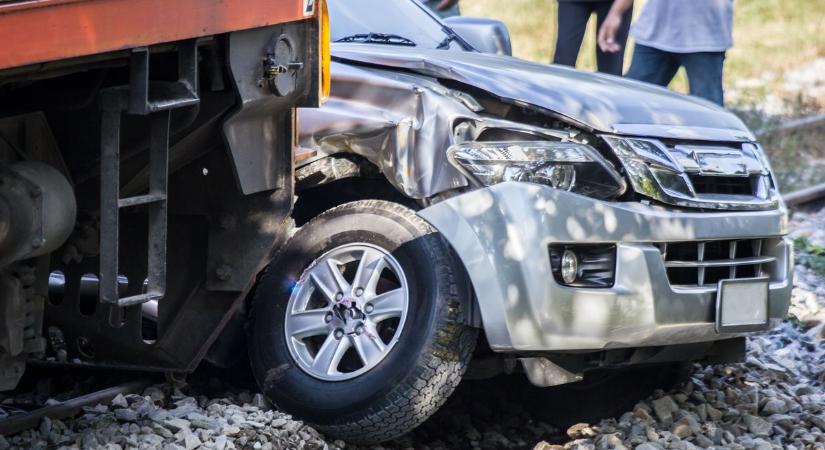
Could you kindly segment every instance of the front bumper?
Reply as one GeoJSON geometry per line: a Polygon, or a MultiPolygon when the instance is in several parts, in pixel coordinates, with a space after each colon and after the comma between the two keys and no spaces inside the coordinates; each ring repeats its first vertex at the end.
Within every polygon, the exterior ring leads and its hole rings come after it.
{"type": "MultiPolygon", "coordinates": [[[[493,350],[502,352],[595,350],[680,344],[726,339],[743,335],[717,333],[715,325],[716,290],[707,288],[677,289],[670,286],[661,252],[653,243],[691,241],[783,237],[787,232],[787,218],[785,209],[750,212],[681,212],[635,203],[606,202],[529,183],[507,182],[454,197],[423,210],[419,214],[441,232],[457,252],[469,275],[475,291],[486,336],[493,350]],[[552,275],[548,248],[550,244],[612,243],[617,247],[615,282],[612,288],[572,288],[558,284],[552,275]]],[[[788,239],[776,239],[774,247],[767,250],[777,258],[772,268],[769,295],[769,314],[772,327],[787,315],[792,287],[792,247],[788,239]]]]}

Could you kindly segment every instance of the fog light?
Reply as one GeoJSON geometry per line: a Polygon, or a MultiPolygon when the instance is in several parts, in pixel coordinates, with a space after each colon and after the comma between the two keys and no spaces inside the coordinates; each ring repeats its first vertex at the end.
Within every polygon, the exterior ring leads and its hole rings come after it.
{"type": "Polygon", "coordinates": [[[578,274],[578,257],[572,250],[565,250],[562,257],[561,264],[561,273],[563,281],[568,284],[572,284],[576,281],[578,274]]]}
{"type": "Polygon", "coordinates": [[[555,244],[549,246],[550,263],[553,276],[557,283],[570,287],[607,288],[613,286],[615,279],[616,253],[616,246],[612,244],[572,244],[555,244]]]}

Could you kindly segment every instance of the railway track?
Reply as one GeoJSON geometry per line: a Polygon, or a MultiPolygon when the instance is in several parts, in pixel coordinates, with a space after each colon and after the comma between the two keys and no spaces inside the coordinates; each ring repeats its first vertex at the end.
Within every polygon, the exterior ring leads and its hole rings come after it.
{"type": "Polygon", "coordinates": [[[0,435],[9,436],[38,426],[44,417],[54,420],[73,417],[81,412],[84,406],[93,406],[99,404],[106,404],[119,395],[125,395],[140,392],[151,384],[149,380],[136,380],[123,383],[99,390],[60,402],[47,405],[27,412],[12,414],[0,421],[0,435]]]}
{"type": "Polygon", "coordinates": [[[825,206],[825,183],[820,184],[801,189],[784,195],[785,203],[792,209],[815,209],[825,206]]]}

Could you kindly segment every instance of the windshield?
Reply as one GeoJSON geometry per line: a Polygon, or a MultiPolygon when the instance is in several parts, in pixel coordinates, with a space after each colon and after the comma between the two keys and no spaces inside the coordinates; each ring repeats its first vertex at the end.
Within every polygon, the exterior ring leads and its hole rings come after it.
{"type": "Polygon", "coordinates": [[[462,48],[457,42],[449,39],[449,35],[444,30],[444,25],[430,15],[415,0],[328,0],[330,14],[331,40],[344,42],[379,43],[393,45],[407,45],[433,49],[438,48],[462,48]]]}

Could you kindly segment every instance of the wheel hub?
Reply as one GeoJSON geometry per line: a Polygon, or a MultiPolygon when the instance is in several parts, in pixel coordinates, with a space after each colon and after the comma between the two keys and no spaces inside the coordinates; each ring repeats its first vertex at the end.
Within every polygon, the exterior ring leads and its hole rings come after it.
{"type": "Polygon", "coordinates": [[[353,378],[372,369],[386,357],[399,338],[408,311],[408,288],[401,265],[389,252],[370,244],[359,243],[340,246],[319,257],[305,270],[292,292],[287,308],[285,327],[288,349],[300,368],[314,377],[331,381],[341,381],[353,378]]]}
{"type": "Polygon", "coordinates": [[[364,320],[368,317],[358,308],[357,304],[345,298],[332,307],[332,318],[329,322],[331,329],[340,329],[346,334],[351,334],[356,333],[359,327],[363,328],[364,324],[364,320]]]}

